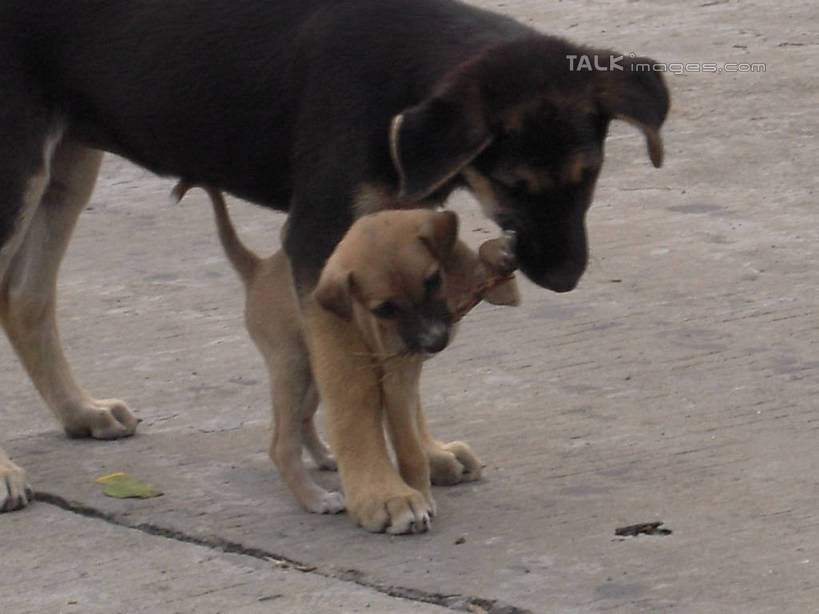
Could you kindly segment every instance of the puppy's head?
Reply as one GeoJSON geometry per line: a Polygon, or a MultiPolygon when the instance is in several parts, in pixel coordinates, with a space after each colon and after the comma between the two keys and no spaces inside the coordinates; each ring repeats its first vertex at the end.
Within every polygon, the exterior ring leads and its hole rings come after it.
{"type": "Polygon", "coordinates": [[[395,117],[390,132],[391,153],[400,181],[400,195],[411,200],[422,200],[448,185],[466,184],[479,200],[487,214],[505,229],[517,232],[516,256],[522,272],[539,285],[560,292],[573,289],[588,263],[585,218],[603,159],[603,147],[610,120],[621,119],[638,127],[646,138],[649,156],[654,166],[661,166],[663,151],[659,131],[669,109],[669,94],[653,60],[573,46],[562,40],[540,35],[487,49],[444,77],[429,97],[395,117]]]}
{"type": "Polygon", "coordinates": [[[453,316],[446,302],[444,264],[450,256],[457,237],[458,223],[455,213],[415,209],[380,212],[362,217],[350,228],[325,265],[314,293],[317,303],[344,319],[355,322],[379,351],[396,352],[404,349],[421,354],[433,354],[445,348],[450,338],[453,316]]]}

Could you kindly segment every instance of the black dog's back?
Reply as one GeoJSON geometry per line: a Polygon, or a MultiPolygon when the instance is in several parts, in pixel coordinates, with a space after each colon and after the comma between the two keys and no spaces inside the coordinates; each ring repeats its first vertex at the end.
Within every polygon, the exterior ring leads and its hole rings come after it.
{"type": "Polygon", "coordinates": [[[67,119],[72,135],[89,144],[118,153],[158,173],[216,186],[261,204],[287,209],[290,202],[293,158],[309,154],[314,144],[294,141],[293,128],[303,122],[366,122],[385,142],[388,118],[421,98],[440,75],[474,49],[526,30],[514,21],[453,2],[437,0],[303,0],[280,2],[249,0],[83,0],[6,0],[0,10],[0,51],[12,37],[34,79],[42,82],[47,97],[67,119]]]}
{"type": "MultiPolygon", "coordinates": [[[[359,212],[359,197],[368,190],[382,195],[374,208],[442,203],[456,187],[468,187],[487,202],[492,216],[504,229],[518,231],[517,255],[523,272],[535,282],[559,292],[573,289],[588,262],[584,220],[600,168],[608,122],[622,118],[644,130],[655,167],[662,163],[660,129],[668,109],[668,92],[652,60],[585,48],[539,33],[511,19],[451,0],[149,0],[2,0],[0,14],[0,89],[11,112],[0,111],[0,133],[20,124],[35,136],[12,132],[9,158],[30,147],[25,165],[37,164],[47,134],[61,134],[43,122],[63,119],[69,135],[84,144],[123,155],[153,171],[227,191],[245,199],[290,212],[290,229],[285,244],[299,288],[309,288],[338,240],[359,212]],[[568,59],[594,55],[620,62],[617,70],[573,70],[568,59]],[[479,178],[467,181],[464,170],[479,178]]],[[[8,234],[17,214],[0,212],[0,234],[8,234]]],[[[4,151],[0,142],[0,189],[3,185],[4,151]]]]}
{"type": "Polygon", "coordinates": [[[227,186],[251,199],[286,207],[289,181],[288,128],[293,123],[294,91],[289,69],[293,64],[292,34],[311,11],[326,1],[277,2],[201,0],[158,1],[154,0],[84,0],[80,3],[61,0],[25,0],[5,4],[18,6],[0,35],[16,24],[16,34],[25,33],[27,64],[46,89],[48,98],[67,120],[72,135],[84,142],[120,154],[160,174],[176,175],[222,187],[227,186]]]}

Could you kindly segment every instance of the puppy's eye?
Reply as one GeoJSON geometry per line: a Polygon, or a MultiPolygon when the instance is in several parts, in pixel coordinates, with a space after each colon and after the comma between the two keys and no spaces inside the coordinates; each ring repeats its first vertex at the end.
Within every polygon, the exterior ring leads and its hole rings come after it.
{"type": "Polygon", "coordinates": [[[434,294],[440,289],[441,285],[441,276],[439,271],[436,272],[424,280],[424,285],[427,296],[434,294]]]}
{"type": "Polygon", "coordinates": [[[373,315],[381,319],[390,319],[396,317],[400,309],[393,303],[389,301],[385,301],[372,310],[373,315]]]}

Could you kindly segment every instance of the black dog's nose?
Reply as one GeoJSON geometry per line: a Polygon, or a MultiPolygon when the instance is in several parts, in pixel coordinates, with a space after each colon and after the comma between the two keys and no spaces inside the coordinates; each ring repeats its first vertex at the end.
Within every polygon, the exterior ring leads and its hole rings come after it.
{"type": "Polygon", "coordinates": [[[539,279],[533,280],[540,285],[554,292],[561,293],[569,292],[575,288],[580,278],[582,273],[568,272],[556,271],[554,272],[549,272],[543,275],[539,279]]]}
{"type": "Polygon", "coordinates": [[[585,269],[585,261],[580,263],[572,262],[544,269],[538,266],[532,266],[527,262],[521,263],[521,271],[532,281],[538,285],[549,290],[559,293],[569,292],[575,288],[579,281],[585,269]]]}

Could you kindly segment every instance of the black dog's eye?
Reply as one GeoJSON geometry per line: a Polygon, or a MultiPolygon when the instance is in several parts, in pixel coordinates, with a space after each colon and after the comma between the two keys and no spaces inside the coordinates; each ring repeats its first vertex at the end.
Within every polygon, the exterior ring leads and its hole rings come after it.
{"type": "Polygon", "coordinates": [[[390,319],[395,317],[399,313],[399,308],[393,303],[389,301],[385,301],[372,310],[373,315],[381,319],[390,319]]]}
{"type": "Polygon", "coordinates": [[[505,177],[501,178],[493,177],[493,181],[503,189],[513,195],[522,195],[528,191],[528,184],[525,179],[512,177],[505,177]]]}
{"type": "Polygon", "coordinates": [[[519,179],[510,186],[508,188],[513,195],[519,195],[527,193],[529,185],[527,181],[522,179],[519,179]]]}
{"type": "Polygon", "coordinates": [[[510,173],[502,173],[504,174],[493,175],[491,178],[493,183],[513,196],[521,196],[529,192],[529,182],[522,178],[510,173]]]}
{"type": "Polygon", "coordinates": [[[441,285],[441,279],[440,272],[436,270],[436,272],[424,280],[424,285],[427,296],[434,294],[440,289],[441,285]]]}

